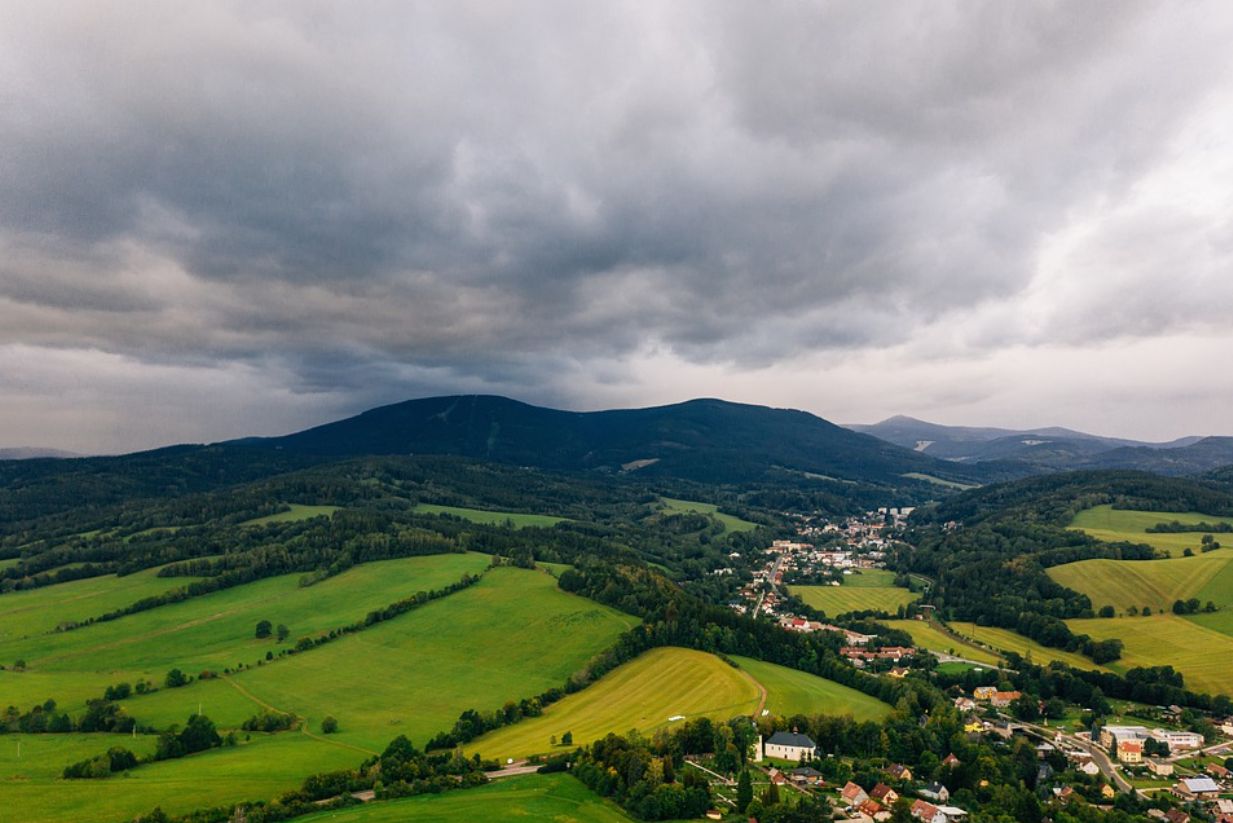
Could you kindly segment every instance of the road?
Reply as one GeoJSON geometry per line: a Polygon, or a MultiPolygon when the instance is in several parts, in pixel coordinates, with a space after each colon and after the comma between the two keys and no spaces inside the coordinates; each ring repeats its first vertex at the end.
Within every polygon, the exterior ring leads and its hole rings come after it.
{"type": "Polygon", "coordinates": [[[1022,726],[1028,732],[1034,734],[1048,742],[1053,743],[1057,735],[1061,734],[1062,739],[1083,749],[1089,753],[1100,770],[1120,792],[1132,793],[1136,790],[1115,767],[1108,755],[1100,746],[1085,735],[1059,733],[1058,729],[1052,729],[1018,721],[1004,715],[1004,719],[1022,726]]]}
{"type": "MultiPolygon", "coordinates": [[[[781,553],[777,558],[768,580],[771,590],[778,589],[775,581],[780,571],[785,556],[781,553]]],[[[766,592],[763,592],[759,597],[758,601],[751,616],[755,617],[759,614],[762,608],[766,592]]]]}
{"type": "Polygon", "coordinates": [[[530,764],[525,760],[521,760],[509,765],[502,769],[497,771],[486,772],[486,776],[491,780],[509,777],[519,776],[537,772],[542,764],[530,764]]]}

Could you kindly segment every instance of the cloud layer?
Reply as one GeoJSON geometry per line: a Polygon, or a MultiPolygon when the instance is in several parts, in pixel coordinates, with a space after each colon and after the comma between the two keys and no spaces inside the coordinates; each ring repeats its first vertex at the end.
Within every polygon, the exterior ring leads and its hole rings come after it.
{"type": "Polygon", "coordinates": [[[967,423],[1067,424],[1150,438],[1224,430],[1233,382],[1211,371],[1212,360],[1233,350],[1233,210],[1231,12],[1219,3],[1070,5],[924,2],[899,6],[705,3],[211,3],[14,3],[0,7],[0,413],[7,441],[101,451],[282,430],[429,391],[490,391],[579,408],[670,401],[697,393],[804,407],[844,421],[907,412],[967,423]]]}

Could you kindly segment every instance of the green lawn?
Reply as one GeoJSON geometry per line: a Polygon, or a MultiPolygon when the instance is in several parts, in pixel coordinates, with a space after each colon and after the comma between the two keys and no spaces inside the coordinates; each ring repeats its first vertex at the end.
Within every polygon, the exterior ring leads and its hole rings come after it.
{"type": "Polygon", "coordinates": [[[1044,646],[1011,630],[991,627],[984,627],[971,623],[951,621],[948,626],[959,634],[1003,651],[1018,653],[1038,665],[1044,665],[1055,660],[1080,669],[1101,669],[1088,658],[1079,654],[1044,646]]]}
{"type": "Polygon", "coordinates": [[[313,650],[226,678],[130,699],[124,705],[137,719],[160,726],[181,722],[201,704],[204,713],[225,726],[235,726],[265,706],[306,717],[314,730],[326,713],[337,717],[341,730],[329,739],[371,751],[381,750],[397,734],[405,734],[422,747],[434,733],[448,730],[462,711],[473,708],[487,711],[560,685],[638,620],[557,588],[555,579],[544,572],[504,567],[490,570],[481,583],[387,622],[313,650]]]}
{"type": "Polygon", "coordinates": [[[1192,690],[1210,693],[1233,694],[1233,637],[1184,618],[1169,614],[1147,617],[1130,617],[1109,619],[1067,620],[1073,632],[1088,634],[1096,640],[1116,638],[1124,641],[1123,657],[1109,668],[1122,671],[1135,667],[1170,665],[1183,674],[1186,686],[1192,690]]]}
{"type": "Polygon", "coordinates": [[[1060,584],[1090,597],[1094,610],[1110,604],[1120,616],[1132,605],[1141,610],[1145,605],[1158,612],[1170,609],[1175,601],[1198,597],[1204,602],[1210,600],[1223,608],[1233,608],[1233,549],[1224,548],[1205,554],[1161,560],[1121,560],[1097,559],[1080,561],[1047,569],[1049,576],[1060,584]]]}
{"type": "Polygon", "coordinates": [[[20,819],[32,823],[78,821],[123,821],[159,806],[169,813],[184,813],[195,809],[252,800],[267,800],[299,786],[307,774],[358,766],[363,754],[297,733],[252,736],[252,740],[237,747],[219,749],[181,759],[141,766],[123,775],[104,780],[63,780],[58,776],[65,765],[104,752],[114,744],[144,753],[153,749],[152,740],[119,735],[0,735],[0,808],[5,816],[20,811],[20,819]],[[16,756],[17,740],[22,742],[20,761],[16,756]]]}
{"type": "Polygon", "coordinates": [[[725,531],[738,532],[752,531],[759,525],[719,511],[717,505],[700,502],[661,497],[662,511],[670,513],[698,513],[708,515],[719,522],[724,526],[725,531]]]}
{"type": "Polygon", "coordinates": [[[511,522],[515,528],[536,527],[550,528],[558,523],[565,522],[566,518],[537,514],[482,510],[462,507],[427,504],[418,504],[415,509],[417,513],[449,515],[477,523],[491,525],[504,525],[511,522]]]}
{"type": "Polygon", "coordinates": [[[735,661],[768,691],[766,708],[771,714],[787,716],[802,714],[852,715],[858,721],[883,719],[892,710],[889,705],[850,687],[801,671],[745,657],[733,657],[735,661]]]}
{"type": "Polygon", "coordinates": [[[911,635],[914,645],[932,651],[959,657],[996,666],[1001,662],[999,657],[986,649],[950,635],[941,629],[926,621],[910,620],[888,620],[882,622],[890,628],[904,631],[911,635]]]}
{"type": "Polygon", "coordinates": [[[800,598],[808,605],[833,617],[850,612],[872,610],[895,614],[900,606],[904,606],[918,599],[920,595],[893,585],[894,573],[884,570],[867,569],[845,576],[841,586],[790,586],[789,591],[800,598]]]}
{"type": "MultiPolygon", "coordinates": [[[[206,668],[218,671],[241,663],[254,664],[269,650],[281,648],[273,639],[255,639],[255,623],[263,619],[287,625],[292,632],[284,646],[293,645],[298,638],[316,634],[363,619],[366,613],[419,591],[439,588],[488,567],[489,556],[474,553],[424,556],[362,564],[310,587],[300,587],[298,574],[270,578],[71,631],[23,638],[0,643],[0,660],[24,658],[30,670],[23,673],[0,672],[0,686],[13,685],[21,706],[53,697],[66,708],[80,702],[80,696],[98,696],[112,683],[144,677],[160,684],[169,668],[177,667],[194,674],[206,668]],[[39,690],[31,694],[29,687],[36,685],[39,690]],[[30,675],[56,675],[45,679],[30,675]]],[[[35,591],[54,595],[65,584],[35,591]]]]}
{"type": "MultiPolygon", "coordinates": [[[[1193,512],[1160,512],[1114,509],[1108,504],[1081,511],[1072,522],[1069,527],[1081,530],[1098,539],[1110,542],[1124,541],[1147,544],[1167,552],[1173,556],[1180,557],[1185,548],[1192,548],[1198,554],[1202,534],[1198,532],[1149,534],[1145,530],[1150,527],[1175,520],[1182,523],[1217,522],[1233,523],[1233,518],[1224,518],[1193,512]]],[[[1233,534],[1222,535],[1217,533],[1214,538],[1223,545],[1233,545],[1233,534]]]]}
{"type": "Polygon", "coordinates": [[[247,521],[241,524],[251,526],[273,523],[293,522],[305,520],[315,517],[329,517],[341,507],[326,505],[313,505],[289,504],[289,510],[247,521]]]}
{"type": "Polygon", "coordinates": [[[522,823],[526,821],[556,821],[560,823],[625,823],[630,820],[617,806],[599,797],[570,775],[558,773],[545,775],[536,774],[497,782],[479,788],[389,801],[381,801],[337,811],[320,813],[299,819],[306,823],[399,823],[410,820],[426,823],[471,823],[476,820],[491,823],[522,823]]]}
{"type": "Polygon", "coordinates": [[[755,712],[760,702],[760,692],[753,679],[712,654],[679,648],[657,648],[649,651],[606,675],[594,684],[549,706],[541,717],[524,720],[481,737],[467,746],[467,752],[480,752],[484,757],[515,758],[552,751],[551,739],[572,731],[574,745],[586,744],[611,732],[621,733],[635,728],[645,733],[674,724],[668,718],[682,714],[685,718],[707,716],[717,720],[755,712]]]}

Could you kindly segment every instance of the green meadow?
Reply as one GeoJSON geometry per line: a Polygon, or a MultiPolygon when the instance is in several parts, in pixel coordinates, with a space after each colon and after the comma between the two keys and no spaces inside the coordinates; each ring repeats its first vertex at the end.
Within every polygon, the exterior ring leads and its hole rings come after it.
{"type": "Polygon", "coordinates": [[[1000,665],[1001,659],[995,654],[982,647],[951,635],[929,622],[914,620],[888,620],[882,622],[890,628],[905,631],[912,637],[914,645],[934,652],[947,654],[994,666],[1000,665]]]}
{"type": "Polygon", "coordinates": [[[717,505],[700,502],[661,497],[662,506],[661,510],[671,514],[690,513],[706,514],[723,525],[725,531],[740,532],[752,531],[757,528],[757,524],[719,511],[717,505]]]}
{"type": "Polygon", "coordinates": [[[822,714],[841,716],[850,715],[858,721],[881,720],[890,713],[890,706],[864,693],[838,683],[805,672],[750,658],[736,656],[732,658],[767,691],[766,709],[772,714],[785,716],[822,714]]]}
{"type": "MultiPolygon", "coordinates": [[[[1147,528],[1174,521],[1187,524],[1224,522],[1233,525],[1233,518],[1224,518],[1193,512],[1161,512],[1113,509],[1111,505],[1101,505],[1080,512],[1068,527],[1081,530],[1098,539],[1108,542],[1127,542],[1147,544],[1177,557],[1181,556],[1185,548],[1191,548],[1198,554],[1202,532],[1148,534],[1147,528]]],[[[1233,545],[1233,534],[1217,534],[1214,539],[1223,544],[1233,545]]]]}
{"type": "Polygon", "coordinates": [[[1045,665],[1055,660],[1079,669],[1102,669],[1089,659],[1079,654],[1044,646],[1009,629],[979,626],[973,623],[950,621],[948,626],[960,635],[1002,651],[1017,653],[1038,665],[1045,665]]]}
{"type": "Polygon", "coordinates": [[[395,735],[404,734],[421,747],[435,733],[448,730],[465,709],[495,710],[505,703],[558,687],[638,620],[557,588],[555,579],[544,572],[504,567],[490,570],[479,584],[391,620],[309,651],[230,676],[127,700],[123,706],[140,721],[160,727],[181,722],[200,705],[205,715],[230,728],[264,708],[299,715],[315,731],[326,714],[337,718],[341,729],[328,739],[369,752],[380,751],[395,735]]]}
{"type": "Polygon", "coordinates": [[[1170,609],[1175,601],[1197,597],[1203,602],[1211,601],[1221,608],[1233,608],[1233,549],[1223,548],[1218,550],[1189,557],[1177,557],[1159,560],[1122,560],[1098,559],[1079,561],[1048,569],[1047,574],[1058,583],[1088,596],[1095,610],[1110,604],[1118,614],[1124,614],[1131,605],[1141,610],[1145,605],[1158,612],[1170,609]]]}
{"type": "Polygon", "coordinates": [[[461,507],[420,503],[414,508],[417,512],[427,514],[449,515],[480,524],[495,525],[503,525],[510,523],[516,528],[536,527],[549,528],[561,522],[566,522],[566,518],[537,514],[483,510],[461,507]]]}
{"type": "Polygon", "coordinates": [[[373,803],[341,810],[325,812],[302,818],[303,823],[401,823],[412,819],[421,823],[470,823],[475,820],[490,823],[523,823],[527,821],[556,821],[560,823],[626,823],[631,820],[619,807],[597,796],[570,775],[557,773],[544,775],[535,774],[496,782],[476,789],[373,803]]]}
{"type": "Polygon", "coordinates": [[[240,525],[262,525],[270,523],[296,522],[322,516],[329,517],[341,507],[326,505],[313,505],[289,504],[289,510],[247,521],[240,525]]]}
{"type": "Polygon", "coordinates": [[[1109,667],[1122,672],[1135,667],[1170,665],[1183,674],[1186,686],[1192,690],[1210,693],[1233,694],[1233,637],[1185,618],[1170,614],[1106,619],[1067,620],[1073,632],[1087,634],[1098,640],[1113,638],[1123,640],[1124,646],[1122,658],[1109,667]]]}
{"type": "Polygon", "coordinates": [[[864,569],[859,572],[844,576],[842,586],[790,586],[789,591],[803,600],[807,605],[824,612],[829,616],[836,616],[850,612],[873,610],[894,614],[900,606],[904,606],[918,599],[920,595],[893,585],[895,575],[890,571],[875,569],[864,569]]]}

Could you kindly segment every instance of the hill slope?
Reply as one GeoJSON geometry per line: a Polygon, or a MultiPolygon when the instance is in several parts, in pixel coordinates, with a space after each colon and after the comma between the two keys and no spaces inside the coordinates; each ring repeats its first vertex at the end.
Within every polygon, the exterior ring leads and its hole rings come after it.
{"type": "Polygon", "coordinates": [[[338,457],[365,454],[446,454],[558,470],[637,471],[642,474],[675,476],[704,481],[735,481],[759,478],[776,469],[820,474],[846,479],[902,482],[901,475],[916,472],[971,479],[962,469],[836,425],[808,413],[706,399],[653,408],[588,412],[564,411],[533,406],[501,397],[477,395],[429,398],[385,406],[348,419],[283,437],[243,441],[248,445],[307,455],[338,457]]]}

